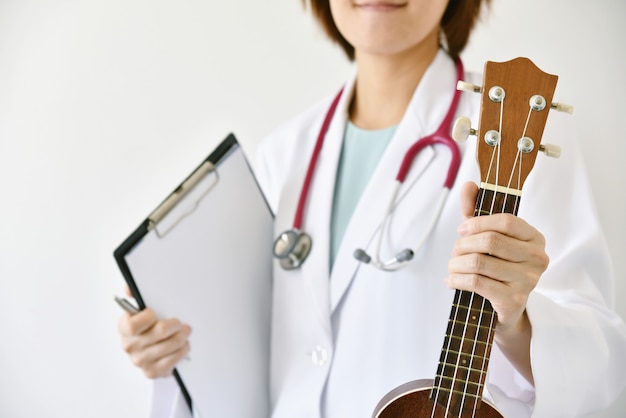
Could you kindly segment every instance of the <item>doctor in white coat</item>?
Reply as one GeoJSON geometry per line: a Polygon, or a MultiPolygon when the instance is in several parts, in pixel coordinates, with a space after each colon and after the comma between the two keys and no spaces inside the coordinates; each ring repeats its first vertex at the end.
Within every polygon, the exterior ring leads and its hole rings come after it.
{"type": "MultiPolygon", "coordinates": [[[[403,157],[414,142],[438,129],[450,106],[458,77],[455,63],[481,7],[481,0],[312,0],[310,6],[331,37],[357,62],[357,73],[345,85],[329,123],[311,180],[299,228],[312,238],[311,252],[299,268],[285,270],[275,261],[272,326],[270,400],[273,418],[346,418],[371,416],[379,400],[394,387],[418,378],[434,378],[455,288],[475,292],[490,300],[499,317],[484,394],[505,417],[577,417],[608,406],[625,386],[626,327],[612,309],[613,277],[580,157],[565,115],[551,114],[544,136],[565,149],[559,161],[539,157],[526,183],[518,217],[506,214],[472,217],[477,188],[465,182],[480,180],[475,158],[476,138],[460,145],[461,161],[458,176],[433,229],[423,245],[403,268],[387,273],[354,258],[356,248],[375,255],[379,231],[403,157]]],[[[306,174],[334,95],[278,129],[260,145],[256,173],[275,216],[275,235],[292,228],[306,174]]],[[[432,144],[417,155],[394,203],[380,246],[381,259],[391,258],[402,249],[414,247],[429,227],[451,158],[447,147],[432,144]]],[[[189,327],[174,319],[157,319],[149,308],[138,315],[121,317],[119,327],[123,343],[133,362],[151,378],[166,377],[188,350],[189,327]]],[[[170,378],[155,379],[154,416],[189,416],[170,378]]],[[[479,96],[465,93],[455,114],[478,121],[479,96]]],[[[480,78],[464,73],[464,80],[480,84],[480,78]]]]}

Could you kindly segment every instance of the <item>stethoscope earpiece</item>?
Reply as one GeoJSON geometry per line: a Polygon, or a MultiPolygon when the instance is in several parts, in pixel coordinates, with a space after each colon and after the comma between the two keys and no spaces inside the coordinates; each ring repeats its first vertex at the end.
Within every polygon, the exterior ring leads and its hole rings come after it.
{"type": "Polygon", "coordinates": [[[370,263],[371,259],[371,258],[364,250],[359,248],[360,249],[356,249],[353,253],[354,258],[361,262],[365,263],[366,264],[370,263]]]}
{"type": "Polygon", "coordinates": [[[372,257],[366,253],[363,249],[356,249],[353,253],[354,258],[359,261],[365,264],[371,264],[376,267],[382,270],[387,271],[394,271],[404,266],[404,264],[412,259],[414,255],[414,251],[408,248],[399,252],[396,256],[389,260],[385,262],[378,260],[372,261],[372,257]]]}

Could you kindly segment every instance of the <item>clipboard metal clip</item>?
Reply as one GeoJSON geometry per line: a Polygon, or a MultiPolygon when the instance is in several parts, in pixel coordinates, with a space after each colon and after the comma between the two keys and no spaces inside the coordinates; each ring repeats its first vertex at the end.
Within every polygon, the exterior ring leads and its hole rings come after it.
{"type": "Polygon", "coordinates": [[[158,237],[162,238],[178,225],[183,219],[195,211],[204,197],[216,186],[219,181],[218,171],[213,163],[209,161],[206,161],[201,165],[148,216],[148,231],[154,230],[158,237]],[[213,173],[215,174],[214,179],[210,184],[206,185],[204,189],[197,192],[192,204],[185,208],[182,208],[172,221],[162,230],[158,229],[159,224],[163,221],[172,210],[177,207],[178,203],[198,186],[206,176],[213,173]]]}

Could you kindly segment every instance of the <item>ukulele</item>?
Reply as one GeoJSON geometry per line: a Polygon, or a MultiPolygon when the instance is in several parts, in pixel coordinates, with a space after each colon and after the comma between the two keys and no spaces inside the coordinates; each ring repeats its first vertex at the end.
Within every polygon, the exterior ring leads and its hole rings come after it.
{"type": "MultiPolygon", "coordinates": [[[[481,94],[481,107],[478,131],[471,129],[469,118],[458,118],[453,130],[453,137],[459,142],[471,135],[477,135],[477,159],[480,171],[481,182],[473,216],[501,213],[517,214],[524,182],[535,163],[539,150],[549,156],[558,158],[561,150],[554,145],[539,145],[550,108],[571,113],[572,107],[552,102],[558,77],[542,71],[526,58],[517,58],[504,63],[486,62],[482,87],[459,81],[457,88],[481,94]]],[[[409,382],[394,389],[382,398],[373,414],[373,418],[445,418],[452,417],[501,418],[502,414],[492,405],[482,399],[482,395],[498,316],[488,300],[473,292],[456,290],[437,370],[434,381],[426,379],[409,382]]]]}

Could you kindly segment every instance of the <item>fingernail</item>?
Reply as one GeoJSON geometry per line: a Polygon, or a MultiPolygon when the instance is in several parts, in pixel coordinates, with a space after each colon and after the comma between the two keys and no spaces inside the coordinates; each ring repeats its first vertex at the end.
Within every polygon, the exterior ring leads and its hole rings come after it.
{"type": "Polygon", "coordinates": [[[457,232],[460,236],[464,236],[467,235],[468,231],[468,227],[466,223],[465,222],[461,224],[460,224],[458,228],[457,227],[457,232]]]}

